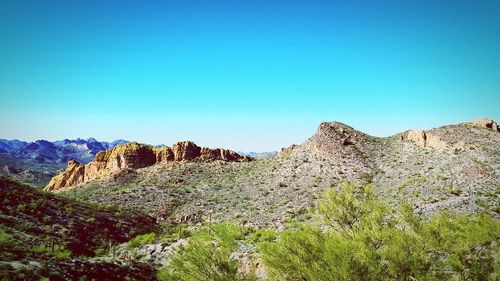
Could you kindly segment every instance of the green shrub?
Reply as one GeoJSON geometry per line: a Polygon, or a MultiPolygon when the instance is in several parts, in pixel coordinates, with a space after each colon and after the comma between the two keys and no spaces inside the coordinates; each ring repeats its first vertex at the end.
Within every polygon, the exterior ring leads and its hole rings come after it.
{"type": "Polygon", "coordinates": [[[435,280],[498,280],[499,276],[498,258],[500,235],[500,222],[488,216],[460,215],[448,212],[443,212],[429,219],[423,219],[413,214],[413,210],[406,206],[394,213],[379,202],[369,186],[358,186],[354,184],[343,184],[340,190],[335,189],[327,190],[320,201],[318,212],[330,227],[325,229],[307,224],[298,225],[281,233],[276,241],[260,243],[260,250],[271,280],[435,280]]]}
{"type": "Polygon", "coordinates": [[[134,248],[142,246],[148,244],[152,244],[156,242],[157,238],[157,234],[155,233],[149,233],[147,234],[139,235],[128,241],[128,247],[130,248],[134,248]]]}
{"type": "Polygon", "coordinates": [[[6,232],[1,228],[0,229],[0,247],[7,247],[12,245],[14,240],[13,241],[13,237],[10,234],[6,232]]]}
{"type": "Polygon", "coordinates": [[[373,186],[369,184],[361,186],[353,183],[341,183],[339,190],[333,188],[326,190],[319,201],[318,212],[322,218],[324,223],[334,229],[349,235],[353,235],[357,231],[371,224],[381,224],[383,219],[387,212],[383,205],[377,201],[373,186]]]}
{"type": "Polygon", "coordinates": [[[63,247],[56,247],[54,251],[53,256],[59,259],[66,259],[70,258],[72,254],[71,251],[63,247]]]}
{"type": "Polygon", "coordinates": [[[251,233],[251,234],[247,240],[249,242],[253,244],[257,244],[261,242],[271,242],[275,240],[276,238],[276,234],[274,231],[267,229],[259,229],[251,233]]]}
{"type": "Polygon", "coordinates": [[[101,256],[105,255],[106,251],[106,249],[102,247],[97,248],[94,252],[96,257],[97,256],[101,256]]]}
{"type": "Polygon", "coordinates": [[[162,225],[166,231],[160,236],[160,240],[163,242],[169,242],[174,241],[178,239],[191,237],[191,233],[189,229],[188,230],[188,225],[184,223],[175,224],[169,223],[163,223],[162,225]]]}
{"type": "Polygon", "coordinates": [[[57,244],[53,247],[45,245],[37,245],[32,247],[32,251],[41,255],[45,257],[53,257],[59,259],[67,259],[71,257],[72,255],[71,251],[67,249],[64,245],[57,244]]]}
{"type": "Polygon", "coordinates": [[[237,250],[238,246],[238,241],[243,238],[244,232],[241,228],[232,224],[223,223],[204,227],[195,233],[189,240],[188,245],[175,254],[172,258],[169,267],[159,271],[156,277],[160,280],[179,280],[183,281],[202,280],[217,280],[221,281],[230,280],[253,280],[252,276],[241,275],[237,271],[239,263],[235,260],[231,259],[231,254],[237,250]]]}

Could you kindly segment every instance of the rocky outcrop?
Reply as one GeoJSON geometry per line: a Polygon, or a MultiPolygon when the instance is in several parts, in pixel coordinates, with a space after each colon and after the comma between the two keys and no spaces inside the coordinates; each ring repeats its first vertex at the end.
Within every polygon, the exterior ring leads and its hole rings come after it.
{"type": "Polygon", "coordinates": [[[233,151],[218,148],[212,149],[198,146],[192,142],[188,141],[175,143],[172,147],[155,147],[134,142],[120,145],[112,149],[103,151],[97,153],[94,160],[86,165],[82,165],[74,160],[69,161],[66,170],[52,178],[45,190],[49,191],[76,185],[80,183],[87,182],[116,173],[125,169],[137,169],[147,167],[159,163],[181,162],[194,160],[205,161],[225,161],[232,162],[249,161],[253,158],[246,156],[242,156],[233,151]]]}
{"type": "Polygon", "coordinates": [[[46,188],[46,190],[50,190],[61,187],[75,185],[84,181],[85,177],[85,166],[74,160],[69,160],[66,170],[59,174],[53,177],[46,188]]]}
{"type": "Polygon", "coordinates": [[[308,157],[307,155],[311,155],[315,158],[310,160],[319,165],[328,165],[335,166],[335,177],[341,176],[350,179],[355,178],[359,175],[372,172],[369,161],[369,155],[373,149],[375,138],[367,135],[356,130],[351,127],[339,122],[322,122],[315,135],[310,138],[303,145],[295,145],[282,150],[278,157],[287,157],[295,159],[302,159],[308,157]]]}
{"type": "Polygon", "coordinates": [[[482,128],[486,128],[490,129],[494,131],[500,132],[500,128],[495,121],[489,118],[482,118],[484,119],[479,119],[471,121],[470,123],[474,126],[482,128]]]}
{"type": "Polygon", "coordinates": [[[437,149],[444,149],[447,147],[446,142],[445,142],[438,136],[431,133],[426,132],[423,130],[413,130],[408,132],[406,139],[415,142],[416,145],[423,147],[431,147],[437,149]]]}
{"type": "Polygon", "coordinates": [[[315,135],[307,141],[306,146],[320,154],[333,156],[338,155],[351,154],[354,152],[358,152],[362,154],[366,151],[366,145],[372,142],[371,137],[352,128],[344,124],[337,122],[322,122],[320,125],[315,135]]]}
{"type": "Polygon", "coordinates": [[[175,159],[174,153],[170,147],[156,147],[153,149],[156,156],[156,163],[166,163],[174,161],[175,159]]]}
{"type": "Polygon", "coordinates": [[[201,148],[196,145],[192,142],[188,141],[182,141],[184,142],[179,142],[173,145],[172,149],[174,154],[174,160],[177,161],[182,161],[191,160],[196,158],[200,156],[201,152],[201,148]]]}

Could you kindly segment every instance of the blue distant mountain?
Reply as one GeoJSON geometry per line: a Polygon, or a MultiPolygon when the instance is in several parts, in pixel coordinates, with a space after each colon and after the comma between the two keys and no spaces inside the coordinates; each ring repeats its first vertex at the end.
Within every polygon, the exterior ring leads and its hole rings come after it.
{"type": "Polygon", "coordinates": [[[278,154],[277,151],[265,152],[247,152],[237,151],[238,154],[248,156],[259,159],[266,158],[270,158],[275,156],[278,154]]]}
{"type": "Polygon", "coordinates": [[[0,154],[7,155],[17,160],[33,162],[34,163],[47,163],[54,164],[65,163],[70,160],[76,160],[81,163],[85,163],[90,162],[99,151],[106,150],[122,144],[129,142],[121,139],[110,142],[99,141],[93,138],[84,139],[78,138],[79,139],[72,140],[66,139],[52,142],[44,140],[39,140],[32,142],[28,142],[17,140],[10,140],[0,139],[0,154]]]}
{"type": "Polygon", "coordinates": [[[0,153],[9,153],[13,151],[21,148],[27,144],[27,142],[21,141],[16,139],[14,140],[8,140],[0,139],[0,153]]]}

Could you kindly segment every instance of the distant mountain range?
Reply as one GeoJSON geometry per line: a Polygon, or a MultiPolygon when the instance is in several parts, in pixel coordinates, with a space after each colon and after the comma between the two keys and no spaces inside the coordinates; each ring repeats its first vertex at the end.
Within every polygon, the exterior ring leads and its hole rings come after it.
{"type": "Polygon", "coordinates": [[[259,159],[268,158],[270,158],[275,156],[279,153],[277,151],[265,152],[249,152],[237,151],[237,153],[241,155],[248,156],[259,159]]]}
{"type": "Polygon", "coordinates": [[[38,140],[33,142],[29,142],[18,140],[10,140],[0,139],[0,176],[4,176],[21,182],[35,186],[45,186],[53,175],[65,167],[69,160],[75,160],[81,163],[89,163],[99,151],[110,149],[121,144],[129,142],[121,139],[110,142],[99,141],[93,138],[83,139],[79,138],[74,140],[66,139],[52,142],[45,140],[38,140]]]}
{"type": "Polygon", "coordinates": [[[75,140],[66,139],[52,142],[44,140],[39,140],[32,142],[28,142],[17,140],[10,140],[0,139],[0,154],[7,154],[15,159],[25,161],[31,161],[35,163],[48,163],[52,164],[65,163],[70,160],[75,160],[82,163],[86,163],[91,161],[97,152],[109,149],[121,144],[128,143],[128,141],[120,139],[110,142],[99,141],[93,138],[83,139],[79,138],[75,140]]]}

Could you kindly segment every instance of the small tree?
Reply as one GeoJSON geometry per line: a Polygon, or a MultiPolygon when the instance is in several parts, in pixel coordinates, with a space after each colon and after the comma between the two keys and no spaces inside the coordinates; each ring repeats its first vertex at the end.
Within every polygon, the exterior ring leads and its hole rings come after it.
{"type": "Polygon", "coordinates": [[[318,212],[323,217],[323,222],[335,229],[351,236],[362,227],[375,226],[382,223],[382,220],[386,214],[386,209],[376,199],[376,195],[371,184],[365,185],[359,185],[351,182],[347,182],[341,184],[338,190],[334,188],[326,190],[319,201],[318,212]]]}
{"type": "Polygon", "coordinates": [[[238,273],[238,269],[239,263],[235,260],[231,259],[231,254],[237,250],[238,243],[237,240],[241,239],[243,235],[243,231],[236,225],[222,223],[211,226],[205,227],[196,233],[190,238],[187,246],[179,251],[172,259],[168,267],[160,271],[157,275],[158,279],[163,280],[177,280],[184,281],[207,280],[221,281],[240,280],[252,280],[252,276],[245,276],[238,273]]]}
{"type": "Polygon", "coordinates": [[[282,232],[276,241],[263,242],[260,247],[264,262],[272,280],[396,280],[410,281],[417,280],[498,280],[500,267],[498,266],[500,233],[500,222],[488,216],[459,215],[444,211],[430,219],[423,219],[415,215],[409,206],[404,206],[401,211],[393,213],[378,200],[371,186],[358,186],[351,183],[341,184],[340,189],[327,190],[319,203],[318,212],[329,227],[323,229],[306,224],[282,232]]]}

